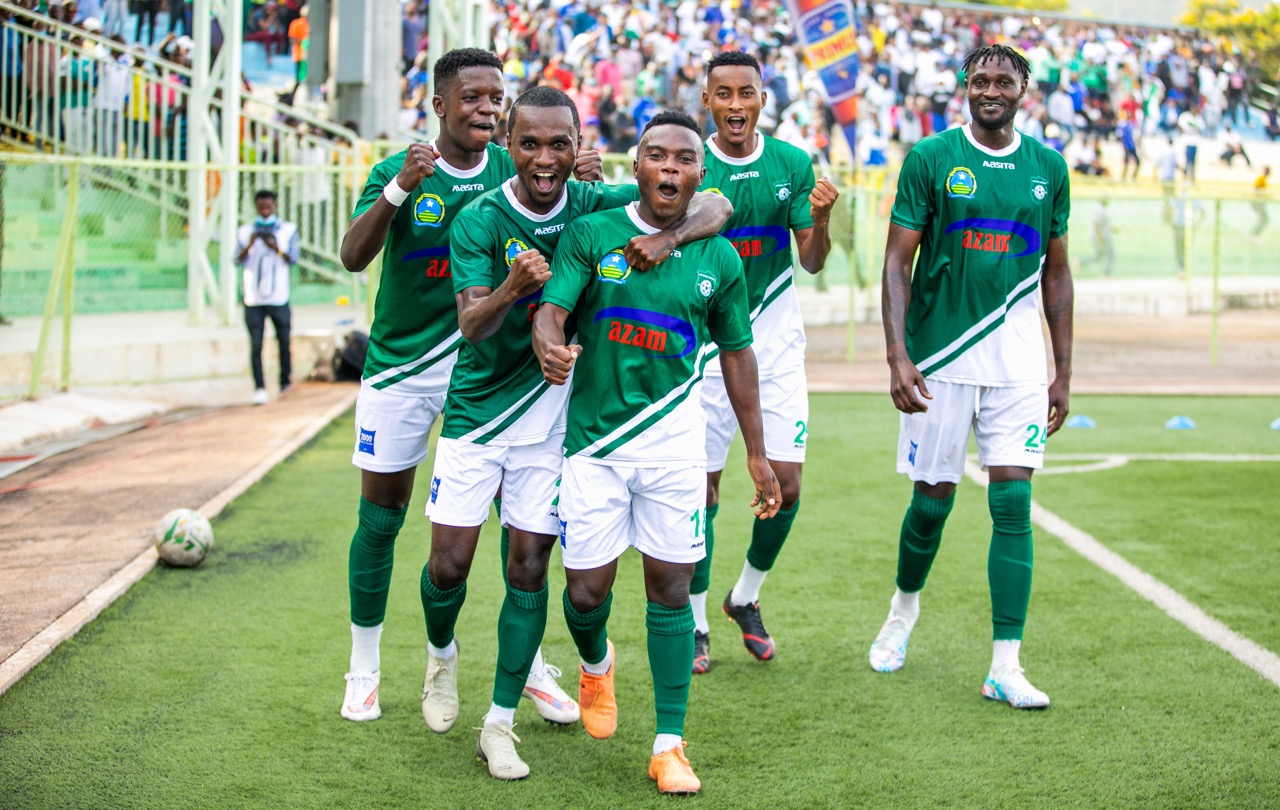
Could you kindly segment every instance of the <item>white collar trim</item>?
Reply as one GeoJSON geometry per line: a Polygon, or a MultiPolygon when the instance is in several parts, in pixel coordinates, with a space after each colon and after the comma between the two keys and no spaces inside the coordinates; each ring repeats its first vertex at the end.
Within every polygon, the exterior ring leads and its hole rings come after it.
{"type": "Polygon", "coordinates": [[[566,207],[568,198],[567,183],[564,187],[560,198],[550,211],[544,214],[539,214],[532,211],[519,202],[515,190],[515,184],[519,178],[513,177],[500,186],[508,202],[520,215],[533,222],[545,222],[559,215],[566,207]]]}
{"type": "Polygon", "coordinates": [[[1009,146],[999,150],[994,150],[987,147],[978,142],[973,135],[971,129],[972,124],[967,123],[961,127],[964,135],[971,145],[980,151],[994,157],[1004,157],[1009,155],[1016,151],[1020,146],[1021,142],[1021,134],[1016,130],[1013,131],[1013,139],[1009,146]]]}
{"type": "Polygon", "coordinates": [[[757,131],[756,136],[756,144],[751,154],[744,158],[729,157],[717,146],[715,134],[708,138],[705,142],[709,150],[718,158],[729,165],[740,166],[748,165],[760,158],[763,153],[765,144],[765,137],[757,131]]]}
{"type": "Polygon", "coordinates": [[[626,206],[624,210],[635,226],[646,234],[652,235],[658,233],[661,229],[655,227],[650,225],[642,219],[638,212],[638,202],[632,202],[626,206]]]}
{"type": "MultiPolygon", "coordinates": [[[[462,179],[471,178],[477,176],[485,170],[489,157],[487,146],[482,155],[480,162],[474,168],[465,170],[454,167],[445,160],[442,155],[435,160],[436,165],[444,170],[446,174],[456,178],[462,179]]],[[[438,152],[440,151],[434,139],[428,143],[438,152]]]]}

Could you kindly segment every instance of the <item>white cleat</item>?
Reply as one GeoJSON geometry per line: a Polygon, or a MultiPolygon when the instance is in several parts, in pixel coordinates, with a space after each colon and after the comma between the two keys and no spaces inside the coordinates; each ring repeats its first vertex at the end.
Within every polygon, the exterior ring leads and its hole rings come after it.
{"type": "Polygon", "coordinates": [[[530,772],[528,765],[520,758],[514,744],[520,741],[513,731],[513,726],[502,723],[485,723],[481,731],[476,752],[478,759],[487,764],[490,774],[495,778],[502,780],[517,780],[526,778],[530,772]]]}
{"type": "Polygon", "coordinates": [[[347,684],[341,712],[342,718],[358,722],[377,720],[381,714],[378,696],[380,681],[380,672],[371,673],[348,673],[345,677],[347,684]]]}
{"type": "Polygon", "coordinates": [[[982,697],[992,700],[1006,702],[1014,708],[1023,709],[1038,709],[1050,706],[1050,699],[1045,693],[1032,686],[1023,674],[1024,670],[1018,666],[1009,666],[998,672],[989,672],[982,687],[982,697]]]}
{"type": "Polygon", "coordinates": [[[459,655],[457,640],[454,639],[454,655],[446,661],[429,654],[422,696],[422,709],[425,722],[431,730],[437,733],[446,733],[453,727],[459,712],[459,700],[457,686],[457,670],[459,655]]]}
{"type": "Polygon", "coordinates": [[[552,664],[544,664],[541,670],[531,669],[522,693],[523,697],[530,699],[534,704],[540,716],[549,723],[564,725],[568,725],[578,722],[580,718],[580,711],[577,704],[559,685],[557,680],[562,674],[560,670],[552,664]]]}
{"type": "Polygon", "coordinates": [[[268,403],[268,392],[263,388],[259,388],[254,391],[252,398],[252,404],[256,406],[264,405],[268,403]]]}
{"type": "Polygon", "coordinates": [[[879,672],[895,672],[903,666],[910,635],[915,623],[900,616],[891,609],[887,618],[871,647],[869,653],[869,661],[872,668],[879,672]]]}

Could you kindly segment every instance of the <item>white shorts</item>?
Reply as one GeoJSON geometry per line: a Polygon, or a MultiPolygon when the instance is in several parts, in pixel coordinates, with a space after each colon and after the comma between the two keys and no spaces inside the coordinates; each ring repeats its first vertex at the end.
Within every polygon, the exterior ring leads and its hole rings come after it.
{"type": "MultiPolygon", "coordinates": [[[[760,402],[763,421],[766,455],[769,460],[788,462],[804,462],[807,443],[809,408],[805,370],[802,365],[760,381],[760,402]]],[[[703,383],[702,402],[707,418],[707,435],[706,450],[709,470],[713,472],[723,470],[731,443],[738,427],[736,417],[731,406],[723,378],[709,375],[703,383]]]]}
{"type": "Polygon", "coordinates": [[[399,395],[374,388],[366,381],[362,381],[356,404],[355,415],[356,440],[352,463],[361,469],[380,473],[398,472],[418,466],[427,458],[429,438],[433,424],[443,410],[445,398],[444,392],[428,395],[399,395]]]}
{"type": "Polygon", "coordinates": [[[926,413],[900,414],[897,471],[908,475],[913,481],[958,483],[963,476],[969,433],[971,426],[979,449],[979,460],[984,467],[1010,466],[1040,469],[1043,465],[1048,409],[1047,386],[991,387],[927,380],[927,387],[933,397],[926,413]]]}
{"type": "Polygon", "coordinates": [[[502,487],[501,524],[534,533],[554,536],[559,533],[560,525],[555,503],[563,458],[563,434],[556,434],[538,444],[513,446],[484,445],[441,437],[437,442],[434,468],[426,514],[433,522],[451,526],[474,527],[482,525],[489,515],[491,501],[502,487]]]}
{"type": "Polygon", "coordinates": [[[694,563],[706,556],[703,529],[705,522],[706,468],[701,466],[658,467],[614,467],[570,457],[564,460],[560,492],[560,539],[564,567],[576,570],[599,568],[617,559],[631,546],[647,556],[669,563],[694,563]]]}

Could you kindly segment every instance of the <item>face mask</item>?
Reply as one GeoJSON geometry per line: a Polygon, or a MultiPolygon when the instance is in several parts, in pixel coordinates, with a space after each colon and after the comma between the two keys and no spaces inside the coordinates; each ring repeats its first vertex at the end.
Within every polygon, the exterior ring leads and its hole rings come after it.
{"type": "Polygon", "coordinates": [[[277,215],[273,214],[269,217],[264,219],[265,218],[258,217],[255,222],[255,227],[274,227],[278,221],[277,215]]]}

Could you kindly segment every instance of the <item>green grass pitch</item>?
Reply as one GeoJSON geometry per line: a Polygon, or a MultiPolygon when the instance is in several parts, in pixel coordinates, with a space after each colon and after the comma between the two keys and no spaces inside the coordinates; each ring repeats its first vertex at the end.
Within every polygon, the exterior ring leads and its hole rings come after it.
{"type": "MultiPolygon", "coordinates": [[[[689,755],[704,784],[699,807],[1267,807],[1280,795],[1280,689],[1192,633],[1044,532],[1036,531],[1036,581],[1023,657],[1030,678],[1054,699],[1048,711],[1023,714],[979,697],[991,650],[985,570],[989,525],[982,489],[962,483],[904,669],[890,676],[871,672],[865,656],[892,594],[898,527],[910,495],[907,481],[891,473],[898,421],[886,395],[815,395],[812,400],[812,446],[798,526],[763,592],[764,617],[779,643],[778,659],[762,665],[745,654],[731,624],[713,619],[713,671],[694,679],[686,735],[689,755]]],[[[345,567],[359,478],[349,465],[349,414],[245,494],[214,523],[217,547],[201,569],[155,571],[0,699],[0,807],[670,807],[645,776],[653,725],[638,557],[629,553],[620,573],[610,631],[618,649],[619,731],[609,742],[543,724],[526,701],[517,712],[520,751],[534,771],[525,783],[496,783],[474,757],[475,731],[489,702],[501,590],[494,527],[487,526],[460,624],[462,717],[449,735],[432,735],[420,718],[419,695],[425,660],[423,623],[416,585],[427,552],[428,523],[420,514],[426,471],[399,546],[383,648],[382,720],[354,725],[337,716],[349,648],[345,567]]],[[[1280,555],[1275,532],[1280,464],[1135,462],[1113,471],[1037,477],[1034,498],[1265,647],[1280,650],[1276,613],[1280,555]]],[[[1280,453],[1280,432],[1267,429],[1280,405],[1262,398],[1079,397],[1072,408],[1099,421],[1095,430],[1067,430],[1049,442],[1053,453],[1280,453]],[[1163,420],[1178,413],[1197,419],[1196,431],[1164,431],[1163,420]]],[[[717,605],[740,571],[750,520],[740,446],[725,476],[710,601],[717,605]]],[[[575,656],[557,604],[564,575],[552,564],[553,607],[543,648],[574,693],[575,656]]]]}

